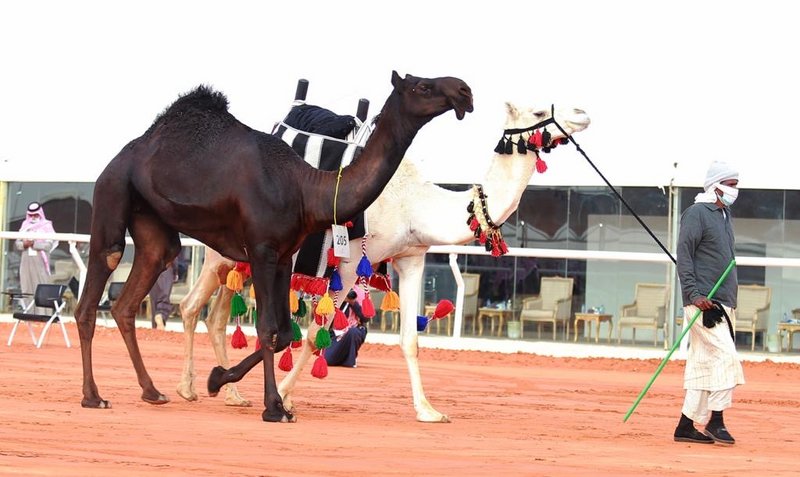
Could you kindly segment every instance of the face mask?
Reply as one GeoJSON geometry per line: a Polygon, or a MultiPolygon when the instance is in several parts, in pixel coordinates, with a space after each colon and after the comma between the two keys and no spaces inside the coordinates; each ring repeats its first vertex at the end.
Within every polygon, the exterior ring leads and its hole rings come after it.
{"type": "Polygon", "coordinates": [[[730,207],[737,199],[739,190],[736,188],[719,184],[715,184],[717,189],[722,192],[722,195],[718,195],[719,199],[726,207],[730,207]]]}

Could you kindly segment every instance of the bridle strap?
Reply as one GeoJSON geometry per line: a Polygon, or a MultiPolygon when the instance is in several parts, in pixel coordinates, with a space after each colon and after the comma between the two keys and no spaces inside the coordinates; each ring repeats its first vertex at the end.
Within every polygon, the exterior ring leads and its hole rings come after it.
{"type": "MultiPolygon", "coordinates": [[[[504,135],[508,135],[521,134],[526,132],[530,132],[546,126],[550,124],[557,124],[554,118],[554,104],[551,104],[551,116],[547,119],[535,124],[535,125],[525,128],[504,129],[504,135]]],[[[563,134],[563,129],[559,128],[563,134]]]]}

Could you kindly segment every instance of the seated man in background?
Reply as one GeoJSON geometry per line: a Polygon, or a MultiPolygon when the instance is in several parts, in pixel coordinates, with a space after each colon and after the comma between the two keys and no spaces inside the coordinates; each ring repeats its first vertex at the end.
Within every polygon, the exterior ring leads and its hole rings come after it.
{"type": "Polygon", "coordinates": [[[367,334],[366,323],[367,319],[363,314],[360,304],[357,301],[357,292],[350,290],[340,308],[344,313],[348,321],[348,326],[342,330],[332,330],[331,345],[324,352],[325,358],[329,366],[336,366],[355,367],[359,349],[364,342],[367,334]]]}

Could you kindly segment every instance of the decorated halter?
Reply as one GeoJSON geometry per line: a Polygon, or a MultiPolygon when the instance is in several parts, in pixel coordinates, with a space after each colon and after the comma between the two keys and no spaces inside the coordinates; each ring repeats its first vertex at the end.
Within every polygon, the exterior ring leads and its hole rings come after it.
{"type": "Polygon", "coordinates": [[[551,105],[551,116],[548,118],[527,128],[521,128],[505,129],[502,136],[494,150],[495,153],[502,154],[512,154],[514,145],[513,136],[519,135],[516,145],[518,154],[526,154],[528,150],[533,151],[536,157],[536,171],[543,174],[547,169],[547,164],[539,157],[539,150],[545,153],[548,153],[559,144],[567,144],[569,141],[567,135],[555,120],[554,113],[554,105],[551,105]],[[558,129],[566,136],[554,142],[546,126],[550,124],[555,124],[558,129]]]}
{"type": "MultiPolygon", "coordinates": [[[[514,141],[512,136],[519,135],[516,145],[518,154],[527,154],[528,149],[533,151],[536,157],[536,171],[543,174],[547,169],[547,164],[539,157],[539,150],[548,153],[559,144],[565,144],[569,142],[568,135],[558,124],[554,118],[554,105],[551,105],[551,117],[529,127],[521,128],[505,129],[502,136],[494,150],[496,154],[513,154],[514,141]],[[554,124],[565,136],[557,141],[553,141],[551,135],[545,127],[550,124],[554,124]]],[[[480,185],[475,185],[473,189],[473,198],[467,206],[468,216],[467,223],[475,237],[495,258],[504,255],[508,252],[508,248],[502,236],[501,230],[502,224],[495,224],[489,215],[486,201],[487,197],[480,185]]]]}

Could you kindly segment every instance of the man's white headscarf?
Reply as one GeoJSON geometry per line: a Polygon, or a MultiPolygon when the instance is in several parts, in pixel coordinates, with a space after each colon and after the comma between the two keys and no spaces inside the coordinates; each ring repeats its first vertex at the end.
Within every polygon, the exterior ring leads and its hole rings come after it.
{"type": "Polygon", "coordinates": [[[727,180],[738,179],[740,173],[729,164],[721,161],[713,161],[708,169],[704,183],[704,192],[697,195],[694,202],[706,202],[713,203],[718,199],[714,189],[715,185],[727,180]]]}

